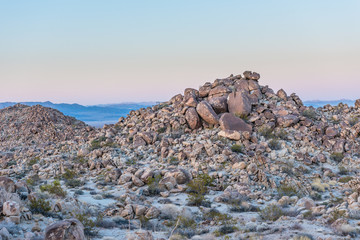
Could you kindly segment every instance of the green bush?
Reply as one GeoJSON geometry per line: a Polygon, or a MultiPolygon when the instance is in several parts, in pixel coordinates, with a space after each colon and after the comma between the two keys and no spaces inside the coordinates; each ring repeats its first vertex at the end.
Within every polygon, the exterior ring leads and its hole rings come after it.
{"type": "Polygon", "coordinates": [[[30,167],[39,162],[40,158],[39,157],[35,157],[33,158],[28,162],[28,166],[30,166],[30,167]]]}
{"type": "Polygon", "coordinates": [[[30,200],[29,209],[32,213],[36,214],[40,214],[47,215],[47,213],[51,210],[50,203],[51,202],[38,198],[40,199],[36,199],[30,200]]]}
{"type": "Polygon", "coordinates": [[[346,183],[353,179],[353,177],[349,176],[344,176],[346,177],[341,177],[339,180],[340,183],[346,183]]]}
{"type": "Polygon", "coordinates": [[[205,199],[205,196],[208,191],[208,186],[212,186],[213,178],[212,178],[207,174],[201,174],[195,178],[187,184],[188,188],[189,201],[189,205],[199,206],[203,204],[205,199]]]}
{"type": "Polygon", "coordinates": [[[298,194],[299,190],[295,187],[291,185],[287,184],[281,184],[277,189],[277,190],[279,197],[287,196],[291,197],[292,196],[296,196],[298,194]]]}
{"type": "Polygon", "coordinates": [[[217,237],[223,236],[234,232],[239,230],[236,226],[226,225],[222,226],[218,229],[219,230],[214,231],[214,235],[217,237]]]}
{"type": "Polygon", "coordinates": [[[234,144],[233,146],[232,144],[231,150],[234,152],[239,153],[243,153],[244,151],[244,146],[242,145],[234,144]]]}
{"type": "Polygon", "coordinates": [[[345,217],[346,211],[344,210],[335,209],[335,210],[331,212],[328,220],[328,223],[331,224],[333,223],[338,219],[345,217]]]}
{"type": "Polygon", "coordinates": [[[344,154],[342,153],[333,153],[330,155],[330,159],[334,160],[332,161],[341,162],[343,160],[344,156],[344,154]]]}
{"type": "Polygon", "coordinates": [[[306,110],[302,112],[302,115],[308,118],[315,120],[317,119],[317,114],[315,110],[310,108],[311,109],[306,109],[306,110]]]}
{"type": "Polygon", "coordinates": [[[284,215],[284,213],[282,209],[278,206],[275,204],[271,204],[267,206],[262,210],[260,211],[260,215],[262,219],[271,221],[275,221],[280,218],[280,217],[284,215]]]}
{"type": "Polygon", "coordinates": [[[270,149],[275,150],[280,150],[281,148],[281,144],[278,140],[274,139],[273,139],[269,141],[268,145],[270,149]]]}
{"type": "Polygon", "coordinates": [[[149,179],[147,184],[148,186],[149,195],[152,196],[158,195],[161,191],[161,189],[159,185],[160,179],[161,181],[161,176],[159,175],[156,176],[149,179]]]}
{"type": "Polygon", "coordinates": [[[258,129],[258,133],[262,136],[264,136],[265,139],[269,139],[274,138],[276,137],[272,128],[267,126],[264,126],[258,129]]]}
{"type": "Polygon", "coordinates": [[[90,236],[94,236],[98,233],[97,232],[95,229],[96,224],[91,218],[90,214],[80,213],[76,214],[75,213],[75,218],[76,218],[82,223],[84,227],[84,231],[85,235],[90,236]]]}
{"type": "Polygon", "coordinates": [[[58,180],[54,180],[51,184],[47,184],[43,185],[40,186],[40,190],[43,191],[49,192],[50,194],[54,194],[60,197],[65,197],[66,195],[66,191],[64,191],[61,187],[60,182],[58,180]]]}
{"type": "Polygon", "coordinates": [[[93,150],[101,148],[101,143],[105,141],[106,141],[106,137],[100,137],[90,142],[90,149],[93,150]]]}

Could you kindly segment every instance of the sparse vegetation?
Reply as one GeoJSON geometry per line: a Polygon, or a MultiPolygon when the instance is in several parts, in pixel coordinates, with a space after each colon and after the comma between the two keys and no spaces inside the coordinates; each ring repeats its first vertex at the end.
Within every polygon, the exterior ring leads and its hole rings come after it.
{"type": "Polygon", "coordinates": [[[195,178],[187,184],[188,188],[189,201],[189,205],[199,206],[203,204],[205,199],[205,196],[208,190],[208,186],[212,186],[213,178],[212,178],[207,174],[201,174],[195,178]]]}
{"type": "Polygon", "coordinates": [[[38,214],[47,215],[50,210],[51,210],[50,203],[50,202],[40,198],[38,199],[34,199],[30,200],[29,206],[29,210],[33,213],[38,214]]]}
{"type": "Polygon", "coordinates": [[[258,133],[266,139],[276,138],[275,137],[275,135],[273,129],[267,126],[262,126],[264,127],[259,128],[258,133]]]}
{"type": "Polygon", "coordinates": [[[275,204],[271,204],[267,206],[262,210],[260,211],[260,215],[262,219],[270,221],[275,221],[280,218],[280,217],[284,215],[282,208],[281,208],[275,204]]]}
{"type": "Polygon", "coordinates": [[[40,158],[39,157],[35,157],[29,160],[31,161],[28,162],[28,166],[31,167],[40,161],[40,158]]]}
{"type": "Polygon", "coordinates": [[[243,153],[244,151],[244,146],[242,145],[234,144],[233,146],[232,144],[231,150],[234,152],[239,153],[243,153]]]}
{"type": "Polygon", "coordinates": [[[346,183],[353,179],[353,177],[349,176],[344,176],[346,177],[341,177],[339,180],[340,183],[346,183]]]}
{"type": "Polygon", "coordinates": [[[310,119],[315,120],[317,119],[317,114],[315,110],[311,108],[307,109],[302,112],[302,115],[310,119]]]}
{"type": "Polygon", "coordinates": [[[289,196],[289,197],[298,195],[299,194],[299,190],[295,187],[291,185],[287,184],[281,184],[277,189],[277,190],[279,197],[285,196],[289,196]]]}
{"type": "Polygon", "coordinates": [[[334,161],[339,163],[340,162],[343,160],[344,156],[344,154],[342,153],[333,153],[330,155],[330,159],[334,161]]]}
{"type": "Polygon", "coordinates": [[[40,186],[40,190],[43,191],[49,192],[50,194],[54,194],[60,197],[65,197],[66,195],[66,191],[64,191],[61,187],[61,185],[59,181],[58,180],[54,180],[51,184],[47,184],[43,185],[40,186]]]}
{"type": "Polygon", "coordinates": [[[345,217],[346,211],[344,210],[335,209],[335,210],[331,212],[328,220],[328,223],[331,224],[333,223],[338,219],[345,217]]]}
{"type": "Polygon", "coordinates": [[[159,175],[156,176],[149,179],[147,184],[148,186],[148,191],[150,196],[154,196],[159,194],[161,191],[159,184],[160,180],[161,180],[161,176],[159,175]]]}
{"type": "Polygon", "coordinates": [[[270,149],[275,150],[280,150],[281,148],[281,144],[277,139],[273,139],[269,141],[268,145],[270,149]]]}

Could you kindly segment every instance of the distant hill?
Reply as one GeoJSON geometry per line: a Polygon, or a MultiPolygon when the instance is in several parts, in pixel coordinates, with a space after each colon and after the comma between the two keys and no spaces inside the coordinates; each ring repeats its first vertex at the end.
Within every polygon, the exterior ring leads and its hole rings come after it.
{"type": "Polygon", "coordinates": [[[315,107],[315,108],[324,106],[328,104],[335,106],[339,104],[340,103],[348,104],[350,106],[354,106],[355,100],[343,99],[339,99],[341,100],[313,100],[305,101],[303,102],[305,106],[311,106],[315,107]]]}
{"type": "MultiPolygon", "coordinates": [[[[92,126],[101,127],[106,124],[116,123],[120,117],[125,116],[132,110],[143,108],[156,104],[151,102],[139,103],[131,103],[109,104],[102,105],[84,106],[79,104],[55,103],[48,101],[46,102],[19,102],[22,104],[30,106],[39,105],[52,108],[58,110],[66,115],[74,117],[92,126]]],[[[15,102],[4,102],[0,104],[0,109],[18,104],[15,102]]]]}

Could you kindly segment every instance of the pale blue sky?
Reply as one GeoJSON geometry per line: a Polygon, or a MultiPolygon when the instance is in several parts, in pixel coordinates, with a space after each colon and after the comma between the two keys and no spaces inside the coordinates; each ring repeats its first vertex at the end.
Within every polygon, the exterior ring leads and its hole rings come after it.
{"type": "Polygon", "coordinates": [[[283,87],[288,93],[296,92],[304,99],[319,99],[360,98],[360,4],[359,0],[308,0],[296,1],[282,0],[214,1],[210,0],[146,1],[54,0],[50,1],[0,0],[0,101],[32,101],[76,102],[84,104],[109,103],[128,101],[146,101],[167,100],[187,87],[197,87],[208,81],[249,70],[258,71],[262,76],[259,82],[276,90],[283,87]]]}

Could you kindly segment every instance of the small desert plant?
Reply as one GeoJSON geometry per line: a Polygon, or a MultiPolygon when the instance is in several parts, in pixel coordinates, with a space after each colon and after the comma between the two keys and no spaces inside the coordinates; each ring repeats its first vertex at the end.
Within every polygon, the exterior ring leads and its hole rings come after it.
{"type": "Polygon", "coordinates": [[[217,210],[216,209],[212,209],[208,212],[203,214],[203,218],[206,220],[213,221],[216,223],[214,224],[220,225],[235,224],[236,222],[230,215],[221,213],[217,210]]]}
{"type": "Polygon", "coordinates": [[[353,179],[353,177],[349,176],[344,176],[346,177],[341,177],[339,180],[340,183],[346,183],[353,179]]]}
{"type": "Polygon", "coordinates": [[[30,200],[29,207],[29,208],[32,213],[39,214],[47,215],[47,213],[51,210],[50,203],[50,202],[40,198],[38,199],[34,199],[30,200]]]}
{"type": "Polygon", "coordinates": [[[96,139],[94,139],[94,140],[90,142],[90,149],[93,150],[101,148],[101,143],[104,141],[106,141],[106,137],[100,137],[96,139]]]}
{"type": "Polygon", "coordinates": [[[43,185],[40,186],[40,190],[43,191],[50,192],[48,193],[54,194],[60,197],[65,197],[66,195],[66,191],[64,191],[61,187],[60,182],[58,180],[54,180],[51,184],[47,184],[43,185]]]}
{"type": "Polygon", "coordinates": [[[343,166],[339,166],[338,168],[339,170],[339,174],[342,175],[347,175],[349,173],[348,169],[343,166]]]}
{"type": "Polygon", "coordinates": [[[313,220],[314,218],[313,212],[310,210],[307,211],[303,213],[303,218],[309,220],[313,220]]]}
{"type": "Polygon", "coordinates": [[[202,205],[205,199],[205,196],[208,190],[207,186],[212,186],[213,178],[212,178],[207,174],[201,174],[195,178],[187,184],[188,188],[189,202],[190,205],[198,206],[202,205]]]}
{"type": "Polygon", "coordinates": [[[36,175],[29,176],[26,180],[27,185],[29,186],[33,186],[37,185],[40,181],[40,178],[38,174],[34,174],[36,175]]]}
{"type": "Polygon", "coordinates": [[[248,119],[248,114],[243,114],[245,113],[240,114],[236,113],[235,116],[239,118],[240,118],[246,122],[248,122],[249,118],[248,119]]]}
{"type": "Polygon", "coordinates": [[[242,145],[234,144],[233,146],[232,144],[231,150],[234,152],[239,153],[243,153],[244,151],[244,146],[242,145]]]}
{"type": "Polygon", "coordinates": [[[275,136],[276,134],[276,137],[280,139],[285,140],[288,138],[288,134],[287,131],[283,130],[285,129],[281,129],[277,131],[276,130],[275,136]]]}
{"type": "Polygon", "coordinates": [[[353,126],[359,122],[359,117],[355,116],[351,117],[348,121],[350,126],[353,126]]]}
{"type": "Polygon", "coordinates": [[[228,225],[224,225],[222,226],[217,230],[216,230],[213,232],[216,237],[224,236],[224,235],[232,233],[239,230],[236,226],[228,225]]]}
{"type": "Polygon", "coordinates": [[[277,190],[279,197],[288,196],[289,196],[289,197],[298,195],[299,190],[295,187],[289,184],[281,184],[277,189],[277,190]]]}
{"type": "Polygon", "coordinates": [[[168,158],[168,163],[170,164],[177,165],[179,162],[177,158],[173,156],[168,158]]]}
{"type": "Polygon", "coordinates": [[[272,128],[267,126],[264,126],[258,129],[258,133],[262,136],[264,136],[265,139],[268,139],[275,138],[275,136],[274,132],[272,128]]]}
{"type": "Polygon", "coordinates": [[[91,218],[90,214],[80,213],[77,214],[76,213],[74,217],[80,221],[83,225],[84,227],[84,231],[85,235],[90,236],[95,236],[97,233],[95,229],[96,224],[91,218]]]}
{"type": "Polygon", "coordinates": [[[333,223],[338,219],[345,217],[345,215],[346,211],[344,210],[335,209],[335,210],[331,212],[329,218],[328,223],[331,224],[333,223]]]}
{"type": "Polygon", "coordinates": [[[316,120],[317,118],[317,114],[315,110],[310,108],[311,109],[306,109],[306,110],[302,112],[302,115],[313,120],[316,120]]]}
{"type": "Polygon", "coordinates": [[[299,234],[301,235],[297,235],[293,237],[293,240],[313,240],[313,237],[311,235],[307,234],[299,234]]]}
{"type": "Polygon", "coordinates": [[[160,133],[165,133],[167,128],[166,127],[162,127],[162,128],[157,129],[157,133],[162,134],[160,133]]]}
{"type": "Polygon", "coordinates": [[[64,174],[60,177],[65,181],[65,183],[68,187],[72,187],[72,188],[81,186],[82,184],[83,186],[83,182],[75,178],[78,178],[78,174],[74,171],[69,169],[66,169],[64,174]]]}
{"type": "Polygon", "coordinates": [[[281,148],[281,144],[278,140],[274,139],[273,139],[269,141],[268,145],[270,149],[275,150],[280,150],[281,148]]]}
{"type": "Polygon", "coordinates": [[[329,188],[329,185],[325,183],[322,183],[320,178],[316,178],[312,183],[311,185],[313,190],[320,192],[324,192],[325,190],[329,188]]]}
{"type": "Polygon", "coordinates": [[[30,167],[39,162],[40,158],[39,157],[35,157],[33,158],[28,162],[28,166],[30,166],[30,167]]]}
{"type": "Polygon", "coordinates": [[[161,191],[161,187],[160,189],[159,183],[161,179],[161,176],[159,175],[156,176],[149,179],[147,184],[148,186],[148,191],[150,196],[154,196],[159,194],[161,191]]]}
{"type": "Polygon", "coordinates": [[[342,153],[333,153],[330,155],[330,159],[332,159],[334,161],[338,162],[338,163],[342,161],[344,157],[344,154],[342,153]]]}
{"type": "Polygon", "coordinates": [[[265,220],[271,221],[275,221],[280,218],[280,217],[284,215],[282,208],[281,208],[275,204],[271,204],[267,206],[262,210],[260,212],[260,216],[265,220]]]}

